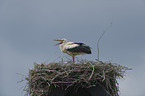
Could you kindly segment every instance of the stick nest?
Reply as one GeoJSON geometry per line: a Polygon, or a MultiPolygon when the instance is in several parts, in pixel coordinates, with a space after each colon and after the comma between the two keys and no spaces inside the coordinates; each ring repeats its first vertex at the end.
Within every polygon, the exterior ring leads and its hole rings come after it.
{"type": "Polygon", "coordinates": [[[31,96],[48,96],[48,95],[52,88],[57,87],[61,87],[65,89],[65,90],[70,87],[74,85],[74,84],[78,84],[82,87],[88,88],[91,87],[96,86],[94,85],[99,84],[107,91],[113,96],[119,96],[118,91],[119,93],[119,85],[117,81],[118,78],[123,78],[125,74],[126,70],[130,70],[129,68],[115,64],[109,63],[111,62],[104,63],[101,61],[93,62],[95,61],[86,61],[84,62],[80,62],[76,64],[72,64],[71,62],[63,63],[58,63],[40,64],[34,64],[34,69],[31,69],[27,78],[25,79],[28,81],[26,90],[28,94],[31,94],[31,96]]]}

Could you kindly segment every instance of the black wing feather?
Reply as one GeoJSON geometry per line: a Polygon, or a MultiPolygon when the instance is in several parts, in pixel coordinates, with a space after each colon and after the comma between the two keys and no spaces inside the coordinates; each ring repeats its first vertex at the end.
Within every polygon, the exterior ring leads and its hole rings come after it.
{"type": "Polygon", "coordinates": [[[91,50],[89,46],[87,46],[82,43],[76,43],[74,44],[78,44],[81,45],[73,48],[66,49],[68,50],[66,51],[75,52],[80,52],[84,53],[91,54],[91,50]]]}

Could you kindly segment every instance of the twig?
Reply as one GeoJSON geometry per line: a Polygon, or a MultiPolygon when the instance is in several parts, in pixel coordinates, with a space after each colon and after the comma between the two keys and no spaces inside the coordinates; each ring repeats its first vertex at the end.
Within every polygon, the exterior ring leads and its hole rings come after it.
{"type": "Polygon", "coordinates": [[[51,82],[55,80],[54,79],[63,74],[67,72],[63,72],[58,74],[53,78],[52,77],[51,82]]]}
{"type": "Polygon", "coordinates": [[[60,83],[67,84],[71,84],[73,82],[64,82],[58,81],[60,82],[52,82],[50,83],[57,84],[62,84],[60,83]]]}
{"type": "Polygon", "coordinates": [[[89,82],[92,77],[94,73],[94,65],[93,65],[90,63],[92,65],[93,69],[91,74],[88,80],[89,82]]]}
{"type": "Polygon", "coordinates": [[[97,45],[98,54],[97,58],[98,58],[97,60],[99,61],[99,47],[99,43],[101,39],[109,28],[112,26],[113,20],[113,18],[109,26],[104,30],[102,34],[98,40],[97,45]]]}
{"type": "Polygon", "coordinates": [[[105,73],[103,69],[103,80],[102,81],[106,80],[105,79],[105,73]]]}

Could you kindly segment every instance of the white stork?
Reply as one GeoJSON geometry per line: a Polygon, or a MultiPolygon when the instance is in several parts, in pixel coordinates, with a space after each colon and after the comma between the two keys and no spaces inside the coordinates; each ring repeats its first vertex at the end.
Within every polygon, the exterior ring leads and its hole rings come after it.
{"type": "Polygon", "coordinates": [[[73,62],[74,64],[75,62],[75,56],[78,55],[87,54],[91,54],[91,50],[89,46],[88,46],[83,43],[68,42],[66,42],[68,41],[64,38],[60,40],[53,40],[55,41],[59,41],[61,42],[57,44],[54,46],[59,45],[60,50],[64,53],[68,53],[67,54],[72,56],[73,62]]]}

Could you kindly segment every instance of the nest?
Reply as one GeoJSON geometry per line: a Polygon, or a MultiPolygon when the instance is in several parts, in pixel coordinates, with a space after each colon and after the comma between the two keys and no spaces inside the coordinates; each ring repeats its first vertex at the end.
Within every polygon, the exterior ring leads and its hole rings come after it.
{"type": "Polygon", "coordinates": [[[74,85],[75,84],[79,84],[81,87],[88,88],[95,86],[97,84],[101,85],[101,86],[113,96],[119,96],[118,91],[119,93],[119,88],[117,80],[119,78],[123,78],[125,74],[126,70],[130,70],[129,68],[115,64],[113,64],[109,62],[105,63],[100,61],[86,61],[84,62],[80,62],[76,64],[72,64],[71,62],[63,63],[58,63],[40,64],[34,64],[34,69],[31,69],[29,72],[29,76],[25,79],[28,81],[27,86],[27,93],[30,94],[32,95],[30,96],[48,96],[49,92],[55,87],[60,87],[66,90],[68,88],[74,85]]]}

